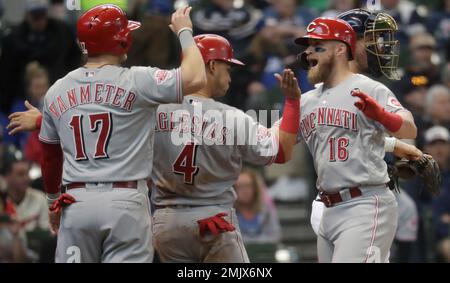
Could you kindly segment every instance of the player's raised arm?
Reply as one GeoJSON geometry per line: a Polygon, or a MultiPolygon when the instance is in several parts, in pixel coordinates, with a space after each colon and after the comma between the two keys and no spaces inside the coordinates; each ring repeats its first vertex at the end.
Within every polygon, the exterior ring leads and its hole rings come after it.
{"type": "Polygon", "coordinates": [[[278,131],[279,145],[279,151],[275,163],[283,163],[288,161],[291,159],[293,148],[297,142],[297,136],[299,128],[300,116],[300,101],[301,91],[298,85],[294,72],[290,69],[285,69],[282,74],[275,74],[275,76],[279,82],[281,90],[285,98],[284,110],[282,120],[278,131]]]}
{"type": "MultiPolygon", "coordinates": [[[[414,139],[417,135],[417,129],[414,122],[412,115],[407,109],[403,109],[394,113],[386,111],[384,107],[376,100],[372,97],[367,94],[362,92],[358,89],[352,90],[352,96],[358,97],[360,99],[355,102],[355,106],[360,110],[368,117],[380,123],[394,136],[398,138],[414,139]]],[[[396,103],[398,103],[395,99],[396,103]]]]}
{"type": "Polygon", "coordinates": [[[193,38],[192,25],[190,14],[192,7],[187,6],[176,10],[172,15],[170,28],[178,36],[183,52],[181,66],[182,90],[183,95],[191,94],[199,90],[205,86],[206,82],[206,74],[202,57],[200,52],[193,38]]]}

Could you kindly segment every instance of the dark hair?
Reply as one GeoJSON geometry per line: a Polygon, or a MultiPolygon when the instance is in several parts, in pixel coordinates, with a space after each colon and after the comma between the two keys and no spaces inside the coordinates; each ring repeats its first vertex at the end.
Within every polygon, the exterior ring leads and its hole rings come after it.
{"type": "Polygon", "coordinates": [[[15,163],[24,161],[27,162],[27,161],[24,157],[23,152],[18,149],[14,146],[10,146],[6,147],[3,153],[2,159],[3,163],[1,168],[0,169],[1,174],[4,175],[8,175],[12,170],[13,166],[15,163]]]}

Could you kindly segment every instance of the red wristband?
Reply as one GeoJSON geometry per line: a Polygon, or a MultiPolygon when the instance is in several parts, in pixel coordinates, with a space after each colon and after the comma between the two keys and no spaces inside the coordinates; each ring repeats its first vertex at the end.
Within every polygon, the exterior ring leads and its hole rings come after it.
{"type": "Polygon", "coordinates": [[[287,98],[285,101],[283,115],[282,120],[280,126],[280,130],[284,131],[291,134],[297,134],[299,128],[300,118],[300,99],[291,99],[287,98]]]}
{"type": "Polygon", "coordinates": [[[393,133],[397,132],[401,127],[403,123],[403,118],[399,115],[395,113],[391,113],[384,110],[383,117],[382,121],[379,122],[389,131],[393,133]]]}
{"type": "Polygon", "coordinates": [[[38,131],[39,130],[40,130],[42,124],[42,120],[43,118],[42,114],[40,115],[39,115],[37,119],[35,124],[38,131]]]}

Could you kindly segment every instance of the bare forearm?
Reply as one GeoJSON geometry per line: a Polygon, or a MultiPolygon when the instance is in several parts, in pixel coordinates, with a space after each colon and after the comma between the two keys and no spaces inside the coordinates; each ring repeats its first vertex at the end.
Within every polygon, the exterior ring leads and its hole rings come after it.
{"type": "Polygon", "coordinates": [[[402,124],[399,130],[391,133],[394,136],[401,139],[415,139],[417,136],[417,128],[414,122],[414,121],[413,117],[409,111],[400,111],[395,114],[398,114],[403,120],[402,124]]]}
{"type": "Polygon", "coordinates": [[[284,162],[291,160],[293,152],[294,147],[297,141],[297,136],[296,134],[292,134],[281,130],[280,129],[278,133],[279,137],[279,142],[283,150],[284,158],[284,162]]]}

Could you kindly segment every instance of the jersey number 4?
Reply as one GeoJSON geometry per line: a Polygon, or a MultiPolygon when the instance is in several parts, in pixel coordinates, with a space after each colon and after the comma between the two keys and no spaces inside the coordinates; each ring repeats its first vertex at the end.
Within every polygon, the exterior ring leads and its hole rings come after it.
{"type": "Polygon", "coordinates": [[[331,162],[335,162],[336,160],[341,161],[346,161],[348,158],[348,150],[347,148],[349,144],[349,139],[345,137],[336,138],[332,137],[328,140],[330,150],[329,155],[329,161],[331,162]]]}
{"type": "MultiPolygon", "coordinates": [[[[95,159],[108,158],[107,149],[112,130],[112,120],[111,113],[107,112],[101,113],[88,114],[90,127],[90,131],[94,133],[99,132],[96,143],[95,152],[93,158],[95,159]]],[[[72,129],[73,137],[75,145],[75,160],[78,161],[87,160],[88,158],[86,154],[83,127],[82,125],[83,115],[73,115],[69,123],[69,127],[72,129]]]]}
{"type": "Polygon", "coordinates": [[[199,167],[195,166],[196,152],[198,145],[189,143],[185,145],[175,161],[172,165],[173,172],[184,176],[184,183],[192,185],[194,180],[194,176],[198,173],[199,167]]]}

